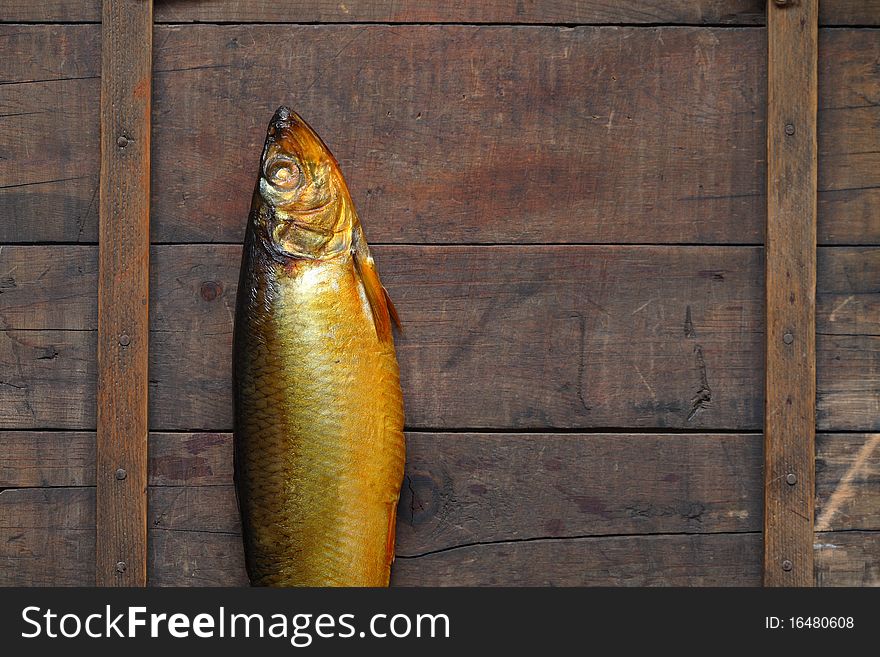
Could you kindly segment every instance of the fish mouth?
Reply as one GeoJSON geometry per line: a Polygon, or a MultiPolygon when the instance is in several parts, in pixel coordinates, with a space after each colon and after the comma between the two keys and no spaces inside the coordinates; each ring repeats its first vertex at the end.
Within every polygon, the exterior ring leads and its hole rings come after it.
{"type": "Polygon", "coordinates": [[[284,127],[289,127],[294,113],[289,107],[282,105],[277,108],[272,118],[271,123],[284,127]]]}

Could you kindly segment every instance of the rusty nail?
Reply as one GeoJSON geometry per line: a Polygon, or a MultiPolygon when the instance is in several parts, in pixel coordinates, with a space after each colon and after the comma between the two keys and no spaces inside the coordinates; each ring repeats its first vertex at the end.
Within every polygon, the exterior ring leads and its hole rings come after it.
{"type": "Polygon", "coordinates": [[[116,143],[119,148],[124,148],[128,145],[130,140],[124,135],[121,135],[117,138],[116,143]]]}
{"type": "Polygon", "coordinates": [[[793,343],[794,337],[792,333],[790,332],[786,332],[783,336],[783,342],[788,345],[789,345],[793,343]]]}
{"type": "Polygon", "coordinates": [[[787,572],[792,570],[793,566],[792,562],[791,561],[786,559],[782,563],[782,569],[787,572]]]}
{"type": "Polygon", "coordinates": [[[116,479],[121,481],[122,480],[126,479],[127,475],[126,469],[120,468],[115,472],[116,479]]]}
{"type": "Polygon", "coordinates": [[[130,337],[126,334],[122,334],[119,338],[119,344],[124,347],[128,346],[130,343],[130,337]]]}
{"type": "Polygon", "coordinates": [[[116,563],[116,571],[119,573],[123,573],[126,571],[127,567],[126,563],[122,561],[116,563]]]}
{"type": "Polygon", "coordinates": [[[786,135],[791,136],[795,134],[795,127],[793,124],[789,123],[790,124],[786,124],[784,130],[786,135]]]}
{"type": "Polygon", "coordinates": [[[787,484],[791,485],[795,485],[797,482],[797,478],[796,474],[792,473],[790,473],[786,475],[785,480],[787,484]]]}

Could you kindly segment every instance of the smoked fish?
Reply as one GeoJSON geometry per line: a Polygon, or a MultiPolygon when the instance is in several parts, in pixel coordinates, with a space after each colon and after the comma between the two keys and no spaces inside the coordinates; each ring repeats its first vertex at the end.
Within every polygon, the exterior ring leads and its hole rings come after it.
{"type": "Polygon", "coordinates": [[[392,322],[399,324],[394,307],[381,283],[339,165],[323,141],[303,119],[286,107],[279,107],[269,125],[246,231],[236,308],[233,352],[235,484],[241,516],[247,570],[252,586],[387,586],[394,554],[395,522],[405,457],[402,395],[392,333],[392,322]]]}

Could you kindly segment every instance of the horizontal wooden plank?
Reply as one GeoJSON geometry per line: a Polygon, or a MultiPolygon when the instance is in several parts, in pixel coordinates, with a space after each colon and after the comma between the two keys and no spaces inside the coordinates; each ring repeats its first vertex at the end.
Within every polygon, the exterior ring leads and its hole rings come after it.
{"type": "MultiPolygon", "coordinates": [[[[665,535],[578,539],[579,534],[683,527],[698,532],[760,524],[760,435],[673,435],[409,434],[407,476],[398,529],[399,553],[424,556],[397,559],[394,582],[407,585],[448,584],[704,584],[726,582],[733,569],[759,577],[760,537],[754,534],[665,535]],[[748,541],[747,552],[719,547],[723,541],[748,541]]],[[[231,487],[231,438],[230,434],[151,434],[150,455],[150,572],[153,585],[242,585],[246,583],[235,502],[231,487]]],[[[94,575],[94,492],[92,488],[9,488],[0,493],[0,565],[0,585],[90,584],[94,575]]],[[[854,465],[861,474],[848,479],[854,491],[830,518],[831,531],[816,534],[817,582],[821,585],[880,584],[876,531],[852,531],[877,527],[877,449],[857,463],[875,436],[819,435],[817,482],[821,518],[828,499],[854,465]]],[[[0,486],[64,486],[93,478],[92,434],[7,432],[0,435],[5,450],[0,458],[0,486]]]]}
{"type": "MultiPolygon", "coordinates": [[[[379,0],[351,0],[343,4],[326,0],[205,0],[195,3],[190,0],[157,0],[155,6],[156,22],[420,22],[438,22],[447,23],[478,22],[523,24],[538,23],[635,23],[722,24],[740,25],[764,24],[764,0],[676,0],[661,2],[654,0],[629,0],[611,3],[600,0],[588,0],[510,3],[499,0],[475,3],[429,3],[407,0],[390,3],[379,0]]],[[[6,0],[0,12],[0,22],[32,21],[43,22],[98,22],[100,18],[100,0],[49,0],[36,4],[22,0],[6,0]]],[[[880,4],[875,0],[824,0],[820,5],[820,23],[824,25],[880,25],[880,4]]]]}
{"type": "MultiPolygon", "coordinates": [[[[761,538],[759,534],[647,536],[559,539],[469,546],[413,559],[398,559],[392,569],[392,586],[479,586],[502,585],[539,586],[758,586],[761,580],[760,565],[761,538]]],[[[238,536],[199,532],[152,532],[151,537],[151,586],[247,586],[238,536]]],[[[875,532],[828,532],[818,536],[816,547],[816,585],[821,586],[880,586],[880,535],[875,532]]]]}
{"type": "Polygon", "coordinates": [[[872,530],[872,532],[825,532],[817,533],[815,546],[815,574],[817,586],[880,586],[880,533],[872,530]]]}
{"type": "Polygon", "coordinates": [[[96,377],[96,335],[95,331],[35,330],[0,330],[0,428],[24,428],[95,429],[96,377]]]}
{"type": "Polygon", "coordinates": [[[880,335],[819,335],[817,337],[817,368],[818,382],[817,405],[817,426],[821,430],[880,431],[880,335]]]}
{"type": "Polygon", "coordinates": [[[324,0],[262,0],[244,2],[233,0],[210,0],[194,5],[184,0],[166,0],[157,4],[157,19],[173,22],[359,22],[474,23],[555,24],[612,23],[754,24],[763,22],[764,14],[761,0],[698,0],[674,0],[663,2],[651,0],[626,0],[610,3],[599,0],[585,0],[511,3],[504,0],[463,3],[435,3],[413,0],[391,3],[374,0],[358,0],[341,4],[324,0]]]}
{"type": "MultiPolygon", "coordinates": [[[[469,546],[417,558],[398,558],[392,568],[392,586],[683,586],[758,585],[760,581],[760,535],[754,534],[724,535],[624,537],[546,540],[469,546]]],[[[150,584],[154,586],[241,586],[247,584],[238,538],[217,533],[153,532],[151,539],[152,552],[150,584]]]]}
{"type": "MultiPolygon", "coordinates": [[[[342,163],[373,242],[506,243],[759,243],[763,240],[765,45],[762,30],[705,28],[523,28],[442,26],[230,26],[157,27],[153,125],[153,240],[160,242],[238,242],[241,238],[267,118],[281,101],[277,79],[308,79],[297,92],[296,105],[328,140],[342,163]],[[280,61],[272,44],[288,38],[302,44],[280,61]],[[248,79],[246,93],[229,81],[248,79]],[[448,160],[454,150],[455,166],[436,166],[448,160]],[[338,89],[359,89],[354,98],[338,89]]],[[[98,158],[98,81],[98,25],[0,26],[0,34],[20,56],[5,76],[0,92],[0,215],[14,218],[0,223],[0,242],[95,241],[98,158]],[[61,111],[77,130],[55,131],[53,121],[61,111]]],[[[821,35],[819,243],[880,243],[877,215],[880,204],[878,107],[863,99],[876,97],[880,79],[872,64],[880,57],[880,45],[869,30],[828,30],[821,35]]]]}
{"type": "Polygon", "coordinates": [[[30,331],[40,329],[56,329],[68,331],[97,330],[97,248],[93,246],[0,246],[0,329],[30,331]]]}
{"type": "Polygon", "coordinates": [[[95,486],[95,432],[41,431],[0,431],[0,488],[70,487],[95,486]]]}
{"type": "Polygon", "coordinates": [[[90,586],[94,584],[95,560],[95,500],[93,488],[31,488],[0,490],[0,586],[90,586]]]}
{"type": "MultiPolygon", "coordinates": [[[[406,328],[398,342],[408,426],[428,428],[667,427],[747,429],[758,426],[761,410],[759,353],[761,330],[760,251],[749,248],[678,249],[663,247],[385,247],[376,249],[377,261],[406,328]],[[488,371],[496,385],[486,387],[488,371]]],[[[239,255],[238,247],[174,247],[156,249],[157,295],[152,310],[152,429],[227,429],[231,428],[230,367],[231,322],[239,255]]]]}
{"type": "MultiPolygon", "coordinates": [[[[686,532],[759,531],[761,524],[761,446],[758,434],[674,435],[411,434],[407,435],[407,473],[400,504],[397,548],[399,556],[416,555],[472,543],[595,535],[686,532]]],[[[222,445],[215,434],[209,434],[209,453],[223,448],[226,477],[211,477],[209,485],[153,486],[150,499],[150,528],[165,531],[196,531],[233,534],[240,532],[237,508],[228,470],[231,459],[230,437],[225,433],[222,445]]],[[[192,437],[168,434],[153,437],[162,445],[163,456],[152,456],[151,463],[176,463],[179,456],[220,473],[201,452],[194,460],[192,437]]]]}
{"type": "Polygon", "coordinates": [[[516,28],[428,27],[213,27],[169,29],[157,50],[155,180],[164,193],[157,199],[154,236],[161,241],[240,241],[268,116],[279,101],[278,76],[307,79],[295,105],[326,139],[339,157],[373,242],[643,242],[760,241],[757,198],[762,192],[756,150],[761,108],[758,85],[763,72],[759,31],[516,28]],[[290,38],[300,44],[281,62],[268,43],[290,38]],[[248,92],[241,96],[224,81],[231,75],[248,77],[248,92]],[[341,97],[338,89],[357,89],[341,97]]]}
{"type": "MultiPolygon", "coordinates": [[[[407,394],[410,427],[673,427],[750,430],[760,427],[761,252],[750,248],[594,247],[385,247],[375,249],[382,274],[405,319],[406,331],[398,343],[407,394]],[[702,375],[695,346],[700,345],[712,399],[701,406],[702,375]],[[489,367],[500,384],[490,391],[482,385],[489,367]]],[[[0,324],[10,330],[1,336],[0,427],[94,429],[94,346],[95,306],[94,249],[78,247],[5,246],[0,253],[0,324]]],[[[239,258],[237,246],[154,246],[151,284],[153,429],[231,429],[230,347],[239,258]]],[[[880,338],[874,335],[878,302],[875,273],[880,269],[880,248],[819,249],[818,335],[819,430],[879,430],[880,338]]]]}
{"type": "MultiPolygon", "coordinates": [[[[519,467],[530,472],[531,457],[544,468],[535,477],[551,474],[560,481],[572,481],[572,490],[586,490],[594,484],[581,480],[585,475],[610,477],[613,481],[602,480],[608,496],[623,499],[629,494],[659,500],[684,486],[688,495],[697,493],[697,481],[704,482],[701,492],[710,486],[735,487],[743,494],[736,498],[716,500],[714,510],[703,507],[698,515],[746,529],[753,515],[747,493],[751,491],[757,434],[706,435],[696,434],[449,434],[409,433],[410,487],[405,488],[403,497],[436,498],[432,491],[440,484],[452,488],[440,498],[472,499],[468,505],[476,505],[485,483],[468,488],[480,473],[473,470],[487,458],[495,459],[483,473],[499,485],[525,487],[526,491],[504,489],[507,499],[519,498],[531,488],[553,488],[539,480],[532,485],[529,478],[503,479],[519,467]],[[681,459],[680,472],[661,472],[658,466],[672,463],[681,459]],[[624,482],[634,490],[612,494],[610,486],[624,482]],[[656,455],[627,460],[628,449],[656,455]],[[583,454],[568,464],[560,453],[583,454]],[[499,454],[508,453],[506,458],[493,458],[496,444],[499,454]],[[659,492],[650,492],[641,486],[659,486],[659,492]],[[716,504],[737,505],[720,511],[716,504]],[[592,465],[582,472],[583,463],[592,465]]],[[[880,437],[876,434],[817,434],[817,506],[820,525],[833,530],[880,529],[880,500],[876,495],[880,466],[880,437]]],[[[0,431],[0,488],[94,486],[94,433],[61,431],[0,431]]],[[[230,486],[232,479],[231,433],[156,433],[150,434],[149,484],[153,486],[182,487],[230,486]]],[[[636,522],[668,522],[669,512],[636,513],[636,522]]],[[[409,511],[426,506],[410,498],[409,511]]],[[[687,512],[675,522],[696,520],[687,512]]],[[[623,517],[604,515],[603,520],[617,522],[623,517]]],[[[666,504],[666,512],[684,507],[666,504]]],[[[632,525],[640,531],[648,531],[644,525],[632,525]]],[[[446,521],[429,521],[440,526],[446,521]]]]}
{"type": "Polygon", "coordinates": [[[846,529],[880,530],[880,434],[817,434],[815,528],[817,532],[846,529]]]}
{"type": "Polygon", "coordinates": [[[818,249],[817,308],[817,330],[821,335],[868,336],[877,334],[880,315],[880,292],[877,285],[880,280],[880,250],[872,248],[842,248],[838,249],[818,249]]]}

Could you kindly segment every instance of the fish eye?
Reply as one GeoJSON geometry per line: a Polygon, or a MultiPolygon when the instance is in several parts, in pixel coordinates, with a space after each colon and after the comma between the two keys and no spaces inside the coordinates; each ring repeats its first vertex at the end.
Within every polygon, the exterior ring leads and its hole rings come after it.
{"type": "Polygon", "coordinates": [[[266,164],[265,173],[266,179],[271,183],[276,186],[289,189],[296,186],[299,180],[300,174],[299,167],[292,161],[284,158],[280,158],[266,164]]]}

